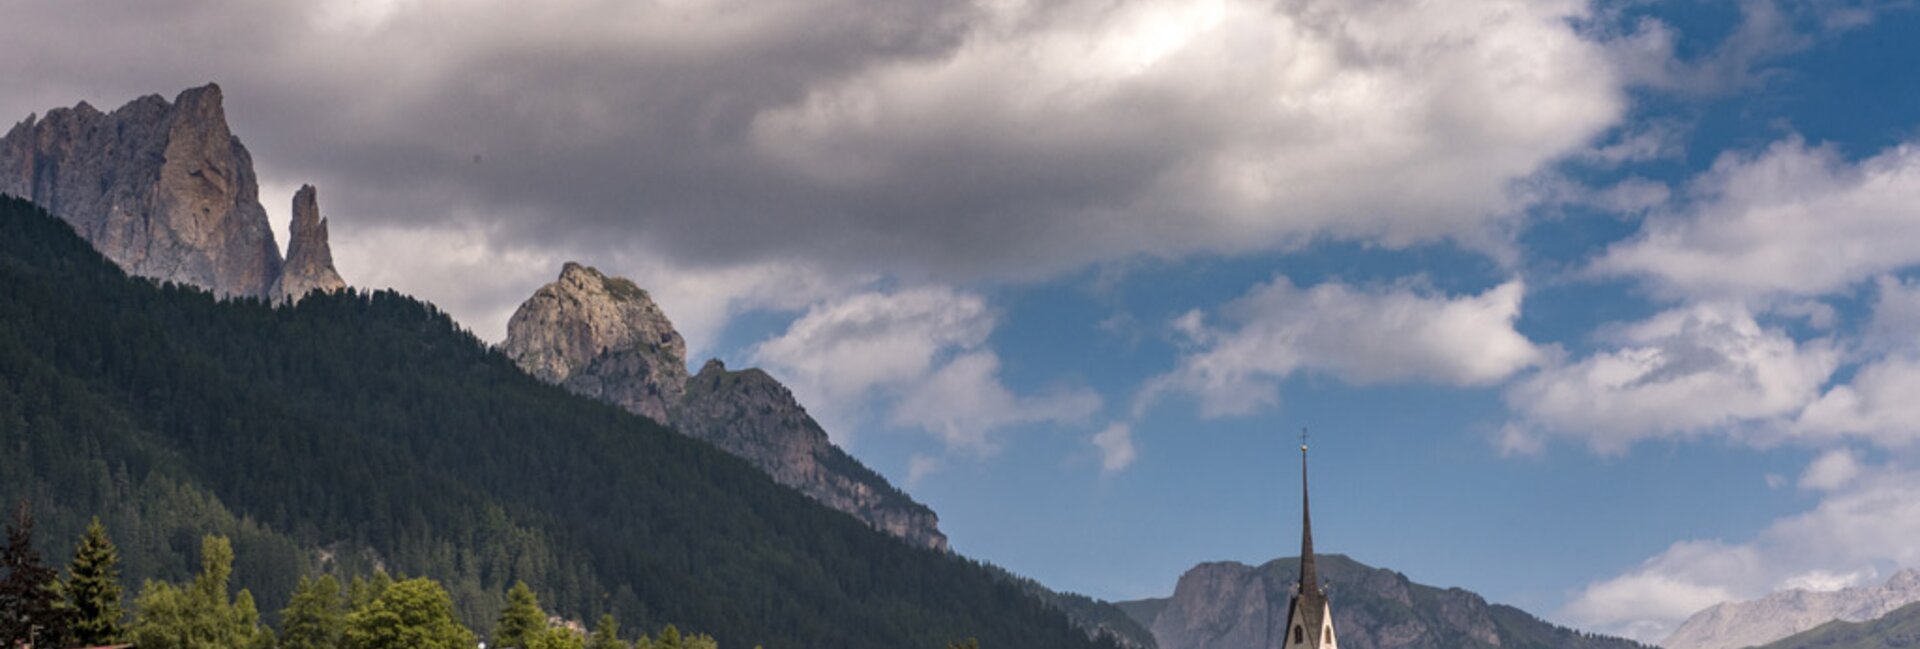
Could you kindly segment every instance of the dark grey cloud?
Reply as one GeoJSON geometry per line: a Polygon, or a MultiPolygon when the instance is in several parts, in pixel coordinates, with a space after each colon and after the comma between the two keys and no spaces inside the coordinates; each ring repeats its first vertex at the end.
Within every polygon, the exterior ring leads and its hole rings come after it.
{"type": "Polygon", "coordinates": [[[945,282],[1038,277],[1120,257],[1266,250],[1331,237],[1404,245],[1445,238],[1482,239],[1515,213],[1509,185],[1583,146],[1620,117],[1625,103],[1606,49],[1574,30],[1583,3],[1493,0],[1441,8],[1374,2],[1211,0],[1097,2],[798,0],[770,3],[713,0],[501,2],[489,0],[331,0],[309,3],[0,0],[0,35],[19,55],[0,60],[0,111],[20,115],[84,98],[103,106],[213,80],[226,87],[229,116],[271,184],[320,183],[342,257],[382,268],[343,268],[349,279],[463,274],[486,265],[513,276],[512,289],[413,284],[419,292],[498,317],[497,297],[530,291],[534,268],[558,257],[616,260],[662,273],[706,272],[693,286],[737,294],[767,293],[769,266],[792,269],[814,288],[880,275],[945,282]],[[437,251],[433,231],[463,242],[437,251]]]}

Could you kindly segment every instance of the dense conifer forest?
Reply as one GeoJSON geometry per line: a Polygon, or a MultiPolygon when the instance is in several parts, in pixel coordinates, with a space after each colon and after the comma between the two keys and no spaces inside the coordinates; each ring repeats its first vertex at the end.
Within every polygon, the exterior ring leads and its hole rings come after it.
{"type": "Polygon", "coordinates": [[[532,379],[431,305],[391,292],[313,295],[291,307],[216,299],[201,290],[129,278],[58,221],[25,201],[0,196],[0,446],[0,502],[33,501],[48,556],[68,556],[95,516],[114,533],[128,582],[190,580],[208,533],[232,539],[232,581],[255,594],[265,623],[274,624],[304,576],[388,573],[429,577],[446,589],[455,618],[470,628],[491,628],[515,582],[526,582],[556,614],[584,619],[606,612],[643,629],[670,623],[711,633],[722,647],[938,648],[959,637],[997,648],[1099,646],[1022,588],[963,558],[910,547],[778,485],[743,461],[645,420],[532,379]]]}

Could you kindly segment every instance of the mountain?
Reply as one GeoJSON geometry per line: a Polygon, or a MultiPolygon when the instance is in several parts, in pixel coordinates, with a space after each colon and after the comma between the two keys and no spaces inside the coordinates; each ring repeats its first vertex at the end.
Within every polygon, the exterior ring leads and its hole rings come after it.
{"type": "Polygon", "coordinates": [[[259,197],[251,156],[226,123],[221,88],[211,84],[181,92],[171,104],[157,94],[139,98],[107,114],[85,103],[48,111],[43,117],[29,116],[0,139],[0,192],[31,200],[66,221],[101,253],[131,274],[206,288],[219,296],[270,299],[299,298],[298,289],[344,287],[332,265],[324,221],[320,223],[310,187],[296,197],[289,252],[296,263],[290,270],[281,257],[259,197]]]}
{"type": "Polygon", "coordinates": [[[1660,644],[1668,649],[1736,649],[1768,643],[1835,620],[1857,622],[1875,619],[1920,600],[1920,570],[1908,569],[1897,573],[1882,585],[1821,592],[1796,589],[1777,592],[1757,600],[1719,604],[1692,615],[1660,644]]]}
{"type": "Polygon", "coordinates": [[[1880,617],[1862,622],[1836,620],[1760,647],[1760,649],[1902,649],[1920,647],[1920,603],[1913,603],[1896,609],[1880,617]]]}
{"type": "Polygon", "coordinates": [[[1117,647],[1090,639],[1069,618],[979,563],[903,543],[782,486],[742,459],[625,411],[539,381],[431,306],[392,292],[316,293],[291,306],[219,298],[197,288],[131,279],[67,225],[23,200],[0,199],[0,347],[0,502],[31,499],[41,522],[39,538],[50,556],[66,556],[88,518],[99,515],[122,550],[125,582],[189,575],[197,538],[211,531],[234,537],[236,586],[252,588],[263,611],[278,611],[301,573],[356,572],[369,565],[445,583],[464,623],[486,629],[500,610],[507,586],[521,579],[535,587],[550,610],[580,620],[608,611],[645,629],[671,623],[710,632],[726,647],[934,648],[970,636],[995,649],[1117,647]]]}
{"type": "Polygon", "coordinates": [[[778,482],[916,545],[943,551],[949,547],[934,511],[911,498],[831,442],[826,432],[782,384],[759,369],[730,370],[718,361],[708,361],[696,376],[687,376],[686,343],[648,293],[626,278],[610,277],[591,267],[567,262],[556,281],[540,288],[514,312],[502,350],[535,377],[668,425],[751,462],[778,482]]]}
{"type": "MultiPolygon", "coordinates": [[[[1340,645],[1345,649],[1461,648],[1546,649],[1644,649],[1643,645],[1624,639],[1593,635],[1552,625],[1516,608],[1488,603],[1478,595],[1458,588],[1444,589],[1414,583],[1398,572],[1366,566],[1343,555],[1317,555],[1318,572],[1330,600],[1340,645]]],[[[1298,582],[1299,560],[1287,557],[1255,567],[1233,562],[1203,563],[1182,575],[1172,597],[1118,603],[1120,607],[1150,629],[1160,649],[1277,649],[1285,646],[1284,626],[1293,589],[1298,582]]]]}

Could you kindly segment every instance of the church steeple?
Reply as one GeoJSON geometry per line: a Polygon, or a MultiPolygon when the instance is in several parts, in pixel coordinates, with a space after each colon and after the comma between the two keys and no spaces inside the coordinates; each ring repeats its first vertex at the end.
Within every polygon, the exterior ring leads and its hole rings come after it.
{"type": "Polygon", "coordinates": [[[1283,633],[1288,634],[1283,645],[1287,649],[1337,649],[1328,600],[1320,585],[1312,542],[1310,503],[1308,494],[1306,433],[1303,429],[1301,437],[1302,469],[1302,534],[1300,564],[1300,577],[1283,633]]]}
{"type": "Polygon", "coordinates": [[[1303,431],[1300,449],[1302,454],[1302,509],[1303,515],[1301,552],[1300,556],[1301,566],[1299,590],[1303,593],[1320,590],[1313,549],[1310,512],[1310,500],[1308,496],[1308,465],[1307,458],[1308,446],[1305,442],[1306,435],[1303,431]]]}

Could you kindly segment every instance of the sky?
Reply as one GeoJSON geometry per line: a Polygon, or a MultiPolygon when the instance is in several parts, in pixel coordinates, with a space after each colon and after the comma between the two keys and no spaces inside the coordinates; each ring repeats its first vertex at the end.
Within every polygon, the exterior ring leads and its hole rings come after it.
{"type": "Polygon", "coordinates": [[[512,309],[573,259],[648,287],[687,339],[695,357],[764,368],[789,385],[843,447],[936,509],[957,550],[1062,588],[1114,600],[1164,595],[1198,561],[1261,561],[1298,552],[1298,431],[1311,429],[1318,548],[1523,607],[1558,623],[1656,641],[1698,608],[1784,589],[1870,585],[1920,561],[1920,356],[1920,37],[1920,7],[1830,0],[1049,0],[650,0],[319,0],[315,2],[1,0],[0,113],[19,117],[84,100],[101,108],[218,81],[234,131],[251,150],[277,228],[298,185],[317,184],[340,272],[355,286],[396,288],[439,304],[485,340],[500,340],[512,309]]]}

